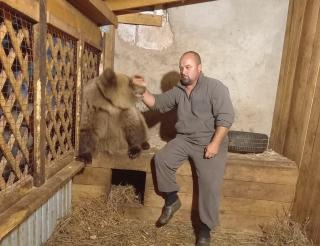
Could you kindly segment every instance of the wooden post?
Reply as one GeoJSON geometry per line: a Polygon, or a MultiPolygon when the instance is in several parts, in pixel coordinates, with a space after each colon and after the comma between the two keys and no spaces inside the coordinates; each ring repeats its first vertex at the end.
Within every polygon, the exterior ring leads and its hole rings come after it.
{"type": "Polygon", "coordinates": [[[289,120],[290,127],[287,128],[286,139],[286,143],[284,149],[284,155],[293,160],[300,166],[302,154],[304,149],[306,133],[310,119],[310,111],[314,94],[314,90],[316,85],[318,73],[320,57],[319,48],[319,38],[317,37],[319,34],[319,27],[318,22],[320,10],[320,2],[316,0],[307,1],[304,18],[301,37],[299,47],[297,63],[295,70],[294,83],[291,102],[289,120]]]}
{"type": "Polygon", "coordinates": [[[45,119],[45,98],[46,76],[46,38],[47,34],[46,13],[46,0],[40,0],[39,2],[40,20],[38,24],[34,25],[34,130],[34,184],[38,187],[42,185],[45,181],[45,132],[46,128],[45,119]]]}
{"type": "Polygon", "coordinates": [[[76,69],[77,73],[76,90],[76,108],[75,137],[75,155],[78,156],[79,150],[79,146],[80,126],[81,108],[82,88],[82,71],[81,62],[84,45],[84,44],[83,40],[79,40],[78,42],[77,40],[77,62],[76,69]]]}
{"type": "Polygon", "coordinates": [[[279,78],[277,93],[273,118],[269,147],[280,154],[284,154],[285,145],[291,107],[292,95],[294,84],[295,71],[297,64],[300,42],[307,0],[298,1],[290,0],[288,13],[286,30],[283,51],[282,60],[279,78]]]}
{"type": "Polygon", "coordinates": [[[304,0],[298,1],[290,0],[289,12],[283,57],[280,76],[270,142],[273,149],[278,152],[295,161],[299,166],[299,177],[296,188],[295,198],[292,211],[292,218],[303,224],[308,219],[307,232],[310,237],[317,246],[320,242],[319,232],[320,226],[319,220],[320,216],[319,208],[320,186],[318,174],[320,170],[319,161],[320,156],[319,152],[320,144],[320,75],[320,2],[316,0],[304,0]]]}
{"type": "Polygon", "coordinates": [[[103,43],[103,68],[110,68],[114,69],[114,59],[115,41],[115,26],[113,25],[109,25],[109,31],[105,33],[104,32],[103,43]]]}

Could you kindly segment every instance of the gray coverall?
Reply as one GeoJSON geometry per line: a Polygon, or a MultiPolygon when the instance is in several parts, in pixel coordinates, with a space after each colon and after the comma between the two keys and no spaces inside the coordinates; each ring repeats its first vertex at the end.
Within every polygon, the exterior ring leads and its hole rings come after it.
{"type": "Polygon", "coordinates": [[[204,149],[212,139],[217,126],[221,126],[230,128],[234,120],[234,112],[227,87],[223,85],[220,81],[206,77],[201,73],[200,77],[189,98],[184,86],[180,83],[170,90],[162,94],[155,95],[155,104],[151,109],[162,112],[166,112],[176,108],[177,110],[177,122],[175,126],[177,133],[176,137],[167,143],[155,156],[155,162],[157,182],[159,191],[164,192],[180,191],[176,181],[176,171],[183,161],[191,158],[195,165],[198,179],[199,191],[199,199],[198,203],[200,220],[210,228],[212,228],[219,224],[219,214],[220,192],[223,179],[228,147],[228,140],[226,136],[220,147],[219,152],[214,158],[208,159],[204,158],[204,149]]]}

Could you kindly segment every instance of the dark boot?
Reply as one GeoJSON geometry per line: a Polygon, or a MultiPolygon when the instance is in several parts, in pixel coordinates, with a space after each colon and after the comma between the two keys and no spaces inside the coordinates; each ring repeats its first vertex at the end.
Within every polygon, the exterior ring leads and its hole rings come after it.
{"type": "Polygon", "coordinates": [[[162,210],[162,212],[157,222],[157,226],[162,226],[168,223],[173,216],[176,211],[181,207],[181,202],[179,198],[175,201],[175,202],[169,205],[165,205],[162,210]]]}
{"type": "Polygon", "coordinates": [[[211,237],[210,236],[210,231],[211,229],[205,224],[201,222],[200,223],[198,237],[197,241],[196,246],[210,246],[211,237]]]}

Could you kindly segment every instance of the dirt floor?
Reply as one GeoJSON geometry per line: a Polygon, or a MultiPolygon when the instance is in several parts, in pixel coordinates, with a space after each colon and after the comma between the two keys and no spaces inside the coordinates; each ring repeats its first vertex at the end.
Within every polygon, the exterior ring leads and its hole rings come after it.
{"type": "MultiPolygon", "coordinates": [[[[108,198],[104,197],[93,199],[83,200],[73,205],[73,209],[72,214],[59,224],[51,237],[45,245],[50,246],[72,245],[74,246],[87,245],[85,246],[98,245],[148,246],[155,245],[163,246],[172,245],[195,245],[195,240],[194,231],[191,224],[178,222],[170,223],[164,227],[160,228],[156,228],[152,222],[129,219],[124,216],[123,205],[134,204],[140,203],[138,202],[133,186],[113,186],[110,194],[108,198]]],[[[253,245],[257,246],[262,245],[278,246],[285,245],[306,246],[313,245],[305,238],[304,228],[293,222],[286,216],[279,218],[275,218],[274,223],[264,226],[260,232],[248,232],[250,231],[238,232],[219,229],[212,234],[212,245],[230,246],[253,245]]]]}

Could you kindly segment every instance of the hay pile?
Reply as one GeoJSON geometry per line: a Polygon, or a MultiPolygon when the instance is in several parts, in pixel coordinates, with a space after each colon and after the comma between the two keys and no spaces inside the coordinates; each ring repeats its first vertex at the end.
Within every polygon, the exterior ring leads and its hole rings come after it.
{"type": "MultiPolygon", "coordinates": [[[[122,245],[127,246],[176,245],[194,245],[195,240],[194,231],[190,223],[173,222],[162,228],[156,228],[152,222],[129,219],[124,216],[122,205],[137,205],[139,202],[132,186],[113,186],[108,199],[101,197],[97,199],[84,200],[74,206],[72,216],[68,218],[57,226],[56,230],[46,244],[48,246],[63,246],[68,245],[77,246],[84,245],[88,246],[95,245],[122,245]]],[[[220,229],[213,234],[212,241],[214,245],[228,246],[241,245],[268,245],[273,246],[284,245],[307,246],[312,244],[308,242],[305,236],[301,231],[299,226],[288,220],[282,218],[278,218],[275,224],[263,227],[263,233],[243,232],[236,232],[229,230],[224,230],[220,229]]]]}
{"type": "Polygon", "coordinates": [[[278,245],[283,246],[281,245],[304,246],[312,246],[313,244],[308,239],[306,235],[306,231],[307,223],[301,225],[291,220],[289,215],[286,211],[282,215],[275,218],[273,223],[266,225],[261,228],[263,233],[262,240],[266,245],[270,245],[274,246],[278,245]]]}

